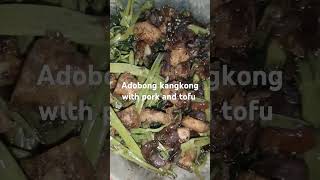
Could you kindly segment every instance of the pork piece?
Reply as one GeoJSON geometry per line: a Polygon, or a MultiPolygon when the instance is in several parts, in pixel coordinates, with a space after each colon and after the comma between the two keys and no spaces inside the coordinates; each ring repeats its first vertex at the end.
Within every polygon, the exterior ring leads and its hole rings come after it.
{"type": "Polygon", "coordinates": [[[168,23],[172,21],[172,19],[176,14],[175,10],[173,8],[166,6],[159,10],[157,9],[153,9],[148,16],[148,20],[154,25],[159,28],[162,33],[165,34],[166,34],[168,23]]]}
{"type": "Polygon", "coordinates": [[[191,71],[190,62],[184,62],[182,63],[181,63],[176,66],[169,65],[171,64],[169,63],[164,63],[162,67],[161,66],[161,70],[160,74],[164,77],[168,77],[169,79],[169,81],[180,80],[187,80],[191,75],[192,77],[191,71]]]}
{"type": "Polygon", "coordinates": [[[194,111],[204,111],[209,108],[209,106],[207,102],[192,102],[191,105],[191,109],[194,111]]]}
{"type": "Polygon", "coordinates": [[[95,172],[93,167],[88,159],[84,150],[81,142],[79,138],[72,138],[64,143],[50,149],[46,152],[34,157],[21,161],[22,166],[29,179],[36,180],[72,180],[87,180],[91,179],[95,176],[95,172]]]}
{"type": "Polygon", "coordinates": [[[215,33],[215,37],[214,44],[216,47],[223,48],[231,48],[238,47],[247,46],[250,41],[252,36],[255,31],[256,23],[255,16],[255,1],[251,0],[241,0],[235,1],[221,2],[221,0],[214,0],[212,4],[217,4],[214,10],[213,8],[215,20],[213,27],[215,33]]]}
{"type": "Polygon", "coordinates": [[[158,141],[153,140],[146,143],[142,146],[141,151],[145,160],[153,166],[157,168],[159,168],[167,165],[167,161],[162,158],[158,149],[158,145],[159,145],[158,141]]]}
{"type": "Polygon", "coordinates": [[[170,54],[170,65],[174,66],[174,67],[183,62],[184,62],[188,61],[190,57],[189,53],[187,49],[183,43],[178,43],[180,44],[175,45],[171,51],[170,54]]]}
{"type": "Polygon", "coordinates": [[[315,144],[315,136],[311,129],[307,128],[292,129],[278,128],[272,127],[263,128],[259,139],[259,146],[262,151],[266,152],[270,152],[277,153],[275,152],[286,153],[302,153],[306,152],[311,149],[315,144]]]}
{"type": "MultiPolygon", "coordinates": [[[[177,99],[169,99],[170,102],[178,108],[185,108],[189,107],[190,101],[188,100],[183,100],[179,99],[179,95],[181,94],[183,95],[187,95],[187,91],[184,89],[174,90],[176,89],[171,89],[167,88],[169,89],[162,89],[162,91],[161,91],[163,95],[169,96],[171,97],[175,94],[177,95],[177,99]]],[[[171,82],[174,83],[178,83],[176,82],[171,82]]]]}
{"type": "MultiPolygon", "coordinates": [[[[209,78],[210,74],[210,65],[206,63],[201,63],[203,64],[199,64],[195,66],[195,74],[198,75],[201,80],[205,80],[209,78]]],[[[206,62],[210,62],[209,60],[206,62]]]]}
{"type": "Polygon", "coordinates": [[[140,22],[135,24],[134,30],[134,34],[137,39],[145,42],[150,45],[152,45],[156,42],[161,38],[161,32],[158,28],[151,24],[147,21],[143,21],[145,22],[140,22]]]}
{"type": "Polygon", "coordinates": [[[187,142],[190,138],[190,129],[182,127],[178,128],[177,127],[177,132],[180,140],[180,144],[181,143],[187,142]]]}
{"type": "Polygon", "coordinates": [[[118,116],[121,121],[127,129],[136,128],[138,128],[140,126],[140,122],[139,117],[134,105],[131,106],[117,113],[118,116]]]}
{"type": "Polygon", "coordinates": [[[177,131],[177,125],[173,124],[166,127],[159,132],[155,134],[155,139],[159,141],[161,144],[175,152],[179,150],[180,148],[180,139],[179,135],[177,131]]]}
{"type": "Polygon", "coordinates": [[[195,131],[199,133],[204,133],[208,131],[209,131],[209,124],[206,122],[193,118],[189,116],[187,116],[183,118],[182,123],[183,126],[195,131]]]}
{"type": "Polygon", "coordinates": [[[308,180],[308,168],[306,164],[303,159],[285,158],[277,158],[273,157],[275,158],[266,158],[257,162],[253,165],[251,169],[255,171],[255,172],[264,176],[265,177],[272,179],[293,180],[308,180]]]}
{"type": "Polygon", "coordinates": [[[151,124],[152,123],[160,123],[164,125],[168,125],[169,124],[173,121],[173,117],[169,114],[160,111],[149,109],[145,109],[141,111],[140,116],[140,121],[143,123],[151,124]]]}
{"type": "Polygon", "coordinates": [[[157,9],[152,9],[148,15],[148,19],[150,22],[152,24],[157,27],[159,27],[163,24],[165,19],[163,15],[162,14],[161,10],[157,9]]]}
{"type": "Polygon", "coordinates": [[[188,115],[194,118],[199,120],[206,121],[207,119],[206,120],[206,115],[204,111],[191,111],[188,115]]]}
{"type": "Polygon", "coordinates": [[[149,15],[148,18],[150,22],[154,25],[158,27],[162,25],[167,23],[172,20],[172,19],[176,14],[176,13],[175,9],[167,6],[165,6],[159,10],[157,9],[153,9],[149,15]]]}
{"type": "Polygon", "coordinates": [[[191,171],[192,166],[197,156],[197,153],[193,150],[188,150],[182,154],[181,155],[177,163],[177,165],[187,170],[190,170],[191,171]]]}
{"type": "MultiPolygon", "coordinates": [[[[89,86],[87,82],[82,85],[75,85],[72,81],[64,84],[71,84],[69,85],[61,85],[57,83],[58,73],[67,72],[67,66],[69,66],[71,77],[76,72],[84,72],[88,78],[89,66],[92,61],[82,54],[77,51],[76,47],[62,38],[43,38],[36,41],[33,47],[29,53],[23,67],[23,69],[11,98],[11,104],[17,105],[36,106],[37,109],[39,105],[46,106],[59,106],[67,103],[78,104],[78,100],[88,94],[89,86]],[[48,77],[49,80],[40,79],[41,72],[46,72],[50,71],[53,79],[51,79],[47,72],[43,78],[48,77]],[[53,81],[53,84],[49,83],[53,81]]],[[[61,79],[66,76],[62,75],[61,79]]]]}
{"type": "Polygon", "coordinates": [[[128,73],[124,73],[122,74],[121,74],[118,80],[117,84],[113,93],[118,96],[127,95],[133,95],[138,92],[138,89],[132,88],[121,87],[125,84],[124,83],[127,85],[131,83],[136,84],[138,83],[137,79],[132,75],[128,73]]]}

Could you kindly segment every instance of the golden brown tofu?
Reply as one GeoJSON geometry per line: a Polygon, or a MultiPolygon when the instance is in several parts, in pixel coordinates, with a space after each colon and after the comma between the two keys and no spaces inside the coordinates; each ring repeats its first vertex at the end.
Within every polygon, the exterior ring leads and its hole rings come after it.
{"type": "Polygon", "coordinates": [[[170,124],[172,121],[172,117],[168,114],[163,112],[150,109],[144,109],[140,114],[140,120],[141,122],[145,122],[149,123],[156,122],[166,125],[170,124]]]}
{"type": "Polygon", "coordinates": [[[183,126],[195,131],[199,133],[204,133],[208,131],[209,131],[209,127],[208,123],[205,122],[191,117],[189,116],[187,116],[183,118],[182,123],[183,126]]]}
{"type": "Polygon", "coordinates": [[[190,129],[182,127],[178,128],[177,127],[177,132],[181,143],[187,142],[190,138],[190,129]]]}

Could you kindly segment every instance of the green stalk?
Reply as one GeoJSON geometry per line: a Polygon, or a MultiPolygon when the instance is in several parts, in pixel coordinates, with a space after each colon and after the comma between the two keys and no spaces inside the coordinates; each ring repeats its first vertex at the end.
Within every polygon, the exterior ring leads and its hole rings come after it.
{"type": "Polygon", "coordinates": [[[87,156],[88,158],[94,166],[96,165],[104,145],[104,141],[107,134],[107,129],[106,125],[105,120],[102,116],[103,112],[103,108],[106,104],[106,100],[108,99],[107,88],[107,87],[103,82],[101,85],[92,91],[92,95],[88,100],[90,105],[91,105],[93,112],[93,118],[94,119],[85,121],[83,128],[82,128],[80,136],[87,156]]]}
{"type": "Polygon", "coordinates": [[[201,137],[197,138],[194,138],[182,144],[181,143],[181,147],[182,153],[183,153],[190,149],[197,149],[199,148],[207,145],[210,144],[210,138],[208,137],[201,137]]]}
{"type": "MultiPolygon", "coordinates": [[[[205,80],[204,82],[203,80],[204,93],[204,97],[207,102],[210,103],[211,102],[210,97],[211,99],[210,94],[210,82],[209,80],[205,80]]],[[[209,103],[209,109],[208,107],[205,111],[207,120],[207,121],[211,121],[211,117],[210,108],[211,107],[209,103]]]]}
{"type": "Polygon", "coordinates": [[[154,129],[148,128],[144,129],[146,128],[139,128],[131,129],[131,133],[142,133],[140,134],[150,132],[154,133],[159,132],[164,128],[167,126],[164,126],[166,125],[162,126],[158,128],[154,129]]]}
{"type": "Polygon", "coordinates": [[[122,123],[113,109],[114,108],[110,108],[110,122],[112,127],[116,129],[116,130],[119,134],[121,138],[122,138],[126,145],[133,154],[141,159],[144,159],[142,155],[140,147],[137,144],[131,136],[130,132],[128,131],[122,123]]]}
{"type": "Polygon", "coordinates": [[[196,34],[198,35],[201,34],[205,34],[206,35],[210,33],[210,31],[206,29],[196,25],[192,24],[189,24],[187,28],[191,30],[196,34]]]}
{"type": "Polygon", "coordinates": [[[130,64],[134,65],[135,63],[134,56],[134,52],[132,51],[130,51],[129,56],[129,64],[130,64]]]}
{"type": "MultiPolygon", "coordinates": [[[[160,66],[161,68],[161,62],[164,56],[164,54],[163,53],[159,53],[151,68],[151,70],[148,75],[147,79],[144,84],[151,84],[156,82],[156,73],[159,72],[160,66]]],[[[138,113],[140,113],[146,100],[141,98],[139,98],[136,102],[136,109],[138,113]]],[[[149,95],[150,90],[148,89],[141,89],[139,93],[139,97],[142,97],[142,95],[149,95]]]]}
{"type": "Polygon", "coordinates": [[[126,73],[126,72],[131,74],[135,76],[138,76],[147,78],[149,73],[149,70],[146,68],[133,65],[125,63],[110,63],[110,73],[126,73]]]}
{"type": "Polygon", "coordinates": [[[134,153],[127,148],[118,141],[111,136],[110,137],[110,143],[112,152],[113,152],[120,155],[124,158],[137,164],[146,169],[154,172],[159,174],[163,176],[169,176],[173,178],[177,177],[176,176],[172,171],[163,169],[161,168],[156,168],[146,162],[142,159],[135,155],[135,153],[134,153]]]}

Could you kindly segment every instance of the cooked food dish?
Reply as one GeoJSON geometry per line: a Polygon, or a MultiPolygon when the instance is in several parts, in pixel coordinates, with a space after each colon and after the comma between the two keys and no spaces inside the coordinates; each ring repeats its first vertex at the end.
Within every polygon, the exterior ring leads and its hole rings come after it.
{"type": "Polygon", "coordinates": [[[249,74],[256,72],[262,72],[269,75],[275,72],[282,72],[282,77],[278,79],[281,88],[277,90],[270,90],[271,83],[244,86],[238,85],[227,85],[221,86],[211,93],[212,97],[211,146],[211,179],[218,180],[268,180],[272,179],[293,180],[314,180],[319,179],[320,152],[319,119],[319,81],[320,63],[319,54],[320,50],[319,1],[311,0],[265,0],[261,1],[251,0],[239,0],[229,1],[215,0],[211,2],[213,9],[211,9],[213,22],[212,27],[213,41],[212,50],[211,69],[222,73],[224,66],[228,66],[229,71],[235,71],[235,75],[245,71],[249,74]],[[259,106],[266,107],[272,107],[272,120],[263,120],[257,116],[252,120],[247,119],[240,121],[235,118],[227,120],[223,117],[221,109],[225,100],[233,107],[248,107],[252,100],[259,100],[259,106]]]}
{"type": "Polygon", "coordinates": [[[210,113],[209,52],[209,32],[204,25],[200,24],[193,19],[191,13],[187,11],[179,11],[167,6],[155,8],[151,2],[147,1],[142,4],[137,4],[130,0],[126,7],[119,5],[111,18],[110,43],[111,47],[110,82],[110,119],[111,123],[110,136],[111,150],[116,153],[146,169],[153,171],[161,175],[176,176],[171,167],[176,165],[191,172],[198,174],[206,161],[210,143],[209,132],[210,113]]]}

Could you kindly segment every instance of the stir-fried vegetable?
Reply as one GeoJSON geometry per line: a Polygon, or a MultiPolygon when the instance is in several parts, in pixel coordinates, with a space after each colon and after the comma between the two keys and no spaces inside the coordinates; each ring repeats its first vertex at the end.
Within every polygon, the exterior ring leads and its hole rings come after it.
{"type": "MultiPolygon", "coordinates": [[[[208,49],[202,49],[207,45],[195,43],[209,35],[209,30],[188,21],[188,15],[176,12],[173,8],[167,7],[160,9],[153,8],[153,3],[149,1],[137,6],[134,0],[129,0],[125,8],[116,10],[111,19],[111,30],[110,34],[111,54],[110,73],[112,73],[114,85],[111,90],[111,106],[110,110],[111,130],[111,150],[128,160],[133,162],[146,169],[161,175],[173,175],[171,168],[175,158],[178,162],[176,164],[187,170],[192,171],[200,177],[201,168],[206,159],[207,153],[203,148],[209,145],[209,133],[210,109],[208,104],[210,100],[210,90],[209,75],[205,70],[208,59],[208,49]],[[184,33],[189,33],[195,38],[193,47],[200,48],[204,52],[194,56],[189,52],[193,49],[187,46],[187,40],[184,35],[177,34],[181,32],[171,30],[181,28],[184,33]],[[201,89],[165,88],[160,88],[162,84],[173,85],[187,83],[200,85],[201,89]],[[143,87],[155,86],[157,88],[143,88],[139,89],[123,87],[124,84],[139,84],[143,87]],[[195,99],[182,99],[183,95],[189,95],[196,94],[201,91],[203,95],[194,95],[195,99]],[[197,113],[206,115],[202,120],[197,113]],[[195,123],[196,131],[194,132],[191,123],[195,123]],[[197,133],[195,137],[191,138],[191,133],[197,133]],[[159,97],[146,99],[141,97],[159,97]],[[136,98],[122,98],[131,96],[136,98]],[[172,99],[175,95],[179,99],[172,99]],[[189,117],[189,112],[194,118],[189,117]],[[145,13],[146,9],[150,11],[145,13]],[[180,35],[182,39],[178,40],[180,35]]],[[[208,44],[209,40],[204,42],[208,44]]]]}

